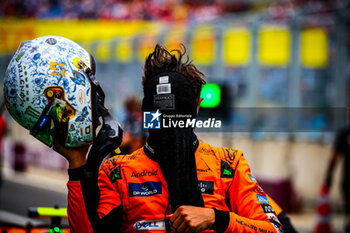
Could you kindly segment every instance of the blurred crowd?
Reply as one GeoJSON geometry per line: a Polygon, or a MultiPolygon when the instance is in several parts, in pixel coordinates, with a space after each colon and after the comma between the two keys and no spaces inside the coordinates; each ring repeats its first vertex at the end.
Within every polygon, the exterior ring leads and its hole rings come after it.
{"type": "Polygon", "coordinates": [[[337,5],[342,5],[346,0],[325,1],[317,0],[310,1],[304,0],[292,0],[270,1],[247,0],[168,0],[82,0],[0,0],[0,17],[38,18],[45,19],[92,19],[115,20],[138,20],[175,22],[173,21],[199,22],[212,20],[233,13],[243,13],[247,11],[258,11],[263,9],[273,16],[281,17],[291,15],[298,9],[305,8],[323,11],[332,8],[337,5]]]}

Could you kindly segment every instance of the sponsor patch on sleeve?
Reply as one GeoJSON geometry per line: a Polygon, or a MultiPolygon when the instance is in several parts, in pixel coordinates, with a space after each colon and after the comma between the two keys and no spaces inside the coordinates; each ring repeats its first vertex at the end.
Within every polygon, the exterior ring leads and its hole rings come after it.
{"type": "Polygon", "coordinates": [[[268,199],[266,196],[261,196],[263,195],[256,194],[258,202],[263,203],[269,204],[268,199]]]}
{"type": "Polygon", "coordinates": [[[261,204],[261,206],[263,209],[264,213],[275,213],[275,212],[270,204],[261,204]]]}
{"type": "Polygon", "coordinates": [[[122,178],[121,173],[121,169],[119,165],[118,167],[117,167],[110,173],[109,178],[112,183],[113,183],[117,180],[122,178]]]}
{"type": "Polygon", "coordinates": [[[221,161],[221,177],[224,178],[233,178],[234,174],[234,169],[226,162],[222,160],[221,161]]]}
{"type": "Polygon", "coordinates": [[[277,217],[274,213],[267,213],[266,215],[269,217],[267,218],[276,222],[280,222],[279,221],[277,217]]]}
{"type": "Polygon", "coordinates": [[[270,221],[270,222],[274,227],[278,233],[282,233],[282,225],[273,221],[270,221]]]}
{"type": "Polygon", "coordinates": [[[256,187],[254,188],[254,192],[260,193],[264,193],[264,191],[259,184],[256,184],[256,187]]]}
{"type": "Polygon", "coordinates": [[[231,164],[233,163],[236,157],[236,155],[238,151],[236,149],[232,148],[228,148],[224,147],[226,148],[222,148],[224,153],[225,159],[225,160],[231,164]]]}
{"type": "Polygon", "coordinates": [[[257,180],[250,174],[248,174],[249,177],[252,182],[257,183],[257,180]]]}

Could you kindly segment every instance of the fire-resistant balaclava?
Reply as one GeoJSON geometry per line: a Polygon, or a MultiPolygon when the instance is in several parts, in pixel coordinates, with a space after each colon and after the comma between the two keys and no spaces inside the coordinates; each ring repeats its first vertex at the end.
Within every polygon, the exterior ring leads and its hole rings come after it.
{"type": "MultiPolygon", "coordinates": [[[[196,169],[195,154],[197,140],[192,127],[181,127],[177,126],[158,129],[149,129],[149,137],[146,144],[152,152],[152,159],[158,162],[161,170],[167,183],[169,192],[169,201],[173,213],[180,205],[204,206],[204,202],[198,187],[198,182],[196,169]]],[[[164,119],[167,115],[172,121],[185,120],[189,117],[193,119],[196,117],[197,101],[193,86],[186,77],[177,72],[163,72],[146,81],[144,87],[143,111],[159,111],[164,119]]]]}

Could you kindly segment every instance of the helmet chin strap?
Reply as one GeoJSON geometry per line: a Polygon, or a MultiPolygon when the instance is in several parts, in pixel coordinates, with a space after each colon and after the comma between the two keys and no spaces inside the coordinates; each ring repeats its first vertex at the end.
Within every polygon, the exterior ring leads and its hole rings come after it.
{"type": "Polygon", "coordinates": [[[118,148],[122,141],[123,131],[118,122],[113,118],[108,110],[104,104],[105,99],[105,95],[99,83],[96,79],[91,69],[80,59],[78,63],[87,75],[90,81],[92,88],[96,91],[97,99],[97,105],[98,115],[102,117],[102,126],[98,133],[94,139],[92,147],[90,149],[87,160],[87,170],[94,173],[97,172],[102,161],[106,156],[117,148],[118,148]]]}
{"type": "Polygon", "coordinates": [[[100,165],[103,159],[110,153],[120,146],[122,139],[123,131],[118,122],[112,117],[107,108],[99,104],[98,103],[98,108],[100,113],[103,120],[102,126],[94,140],[93,144],[89,152],[87,160],[87,171],[98,171],[100,165]]]}
{"type": "Polygon", "coordinates": [[[83,70],[87,75],[89,79],[92,86],[98,94],[99,96],[99,100],[102,104],[104,107],[105,96],[104,92],[99,83],[95,78],[95,76],[91,69],[85,64],[83,60],[79,60],[78,63],[78,64],[83,70]]]}
{"type": "MultiPolygon", "coordinates": [[[[97,183],[99,167],[105,157],[117,148],[118,148],[122,141],[123,131],[117,121],[113,119],[113,118],[108,110],[104,105],[105,95],[101,87],[95,78],[94,73],[81,59],[77,62],[87,75],[90,81],[92,91],[94,91],[96,95],[93,102],[95,110],[95,118],[102,117],[102,126],[95,137],[89,152],[86,165],[84,172],[85,179],[81,180],[82,189],[86,190],[83,192],[87,214],[91,224],[95,224],[99,218],[97,211],[99,201],[100,193],[97,183]]],[[[95,119],[95,124],[99,120],[95,119]]]]}

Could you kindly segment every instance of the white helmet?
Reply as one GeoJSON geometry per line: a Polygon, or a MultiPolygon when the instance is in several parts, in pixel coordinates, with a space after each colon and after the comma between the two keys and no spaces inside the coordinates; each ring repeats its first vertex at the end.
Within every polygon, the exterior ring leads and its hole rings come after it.
{"type": "Polygon", "coordinates": [[[60,127],[67,127],[67,136],[65,139],[65,145],[69,147],[76,147],[91,144],[95,135],[96,120],[92,118],[96,113],[94,103],[94,93],[91,82],[91,78],[85,70],[94,70],[94,64],[92,56],[80,46],[71,40],[57,36],[45,36],[29,41],[22,42],[9,64],[5,75],[4,86],[4,97],[6,106],[10,114],[19,124],[28,129],[32,135],[46,144],[51,147],[55,136],[55,131],[53,122],[60,123],[60,127]]]}

